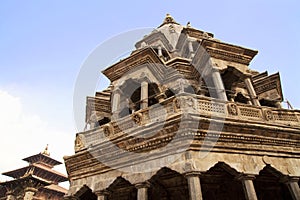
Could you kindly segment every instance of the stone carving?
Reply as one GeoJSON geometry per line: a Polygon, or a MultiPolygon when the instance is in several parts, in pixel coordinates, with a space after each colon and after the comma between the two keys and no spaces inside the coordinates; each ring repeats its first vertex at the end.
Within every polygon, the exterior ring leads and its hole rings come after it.
{"type": "Polygon", "coordinates": [[[192,97],[187,97],[183,99],[183,102],[186,107],[196,109],[196,105],[192,97]]]}
{"type": "Polygon", "coordinates": [[[78,134],[76,135],[75,144],[75,148],[74,146],[75,152],[82,150],[85,146],[84,137],[82,134],[78,134]]]}
{"type": "Polygon", "coordinates": [[[265,119],[268,121],[270,121],[274,119],[273,114],[271,110],[265,110],[264,113],[265,119]]]}
{"type": "Polygon", "coordinates": [[[177,111],[180,109],[185,108],[191,108],[195,110],[196,110],[196,103],[193,98],[194,97],[187,97],[185,98],[176,98],[173,102],[174,110],[177,111]]]}
{"type": "Polygon", "coordinates": [[[227,106],[228,110],[228,113],[232,115],[238,115],[238,109],[236,104],[228,104],[228,108],[227,106]]]}
{"type": "Polygon", "coordinates": [[[24,200],[32,200],[34,195],[38,190],[34,188],[26,188],[24,196],[24,200]]]}
{"type": "Polygon", "coordinates": [[[105,136],[107,137],[113,134],[113,127],[109,124],[107,124],[103,126],[103,131],[105,136]]]}
{"type": "Polygon", "coordinates": [[[169,28],[169,32],[171,33],[175,33],[175,29],[173,25],[170,25],[169,28]]]}
{"type": "Polygon", "coordinates": [[[204,38],[209,38],[209,36],[207,32],[204,32],[203,35],[204,38]]]}
{"type": "Polygon", "coordinates": [[[132,116],[132,120],[137,124],[141,124],[142,120],[142,114],[140,113],[134,113],[132,116]]]}
{"type": "Polygon", "coordinates": [[[262,161],[266,164],[271,164],[271,162],[270,157],[269,157],[266,155],[265,154],[262,158],[262,161]]]}
{"type": "Polygon", "coordinates": [[[180,99],[176,98],[175,100],[174,98],[173,104],[175,112],[176,111],[178,111],[181,107],[181,103],[180,99]]]}

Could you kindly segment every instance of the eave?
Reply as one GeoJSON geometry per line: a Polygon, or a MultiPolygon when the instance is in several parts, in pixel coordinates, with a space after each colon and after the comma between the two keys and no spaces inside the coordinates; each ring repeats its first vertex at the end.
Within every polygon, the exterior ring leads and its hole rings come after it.
{"type": "Polygon", "coordinates": [[[220,41],[208,39],[203,39],[200,44],[203,46],[210,55],[210,56],[218,59],[222,59],[228,61],[249,65],[252,59],[257,55],[258,51],[231,44],[225,43],[220,41]]]}
{"type": "Polygon", "coordinates": [[[52,159],[52,158],[41,153],[31,156],[28,157],[23,159],[25,161],[29,163],[42,163],[47,165],[51,167],[62,164],[62,163],[54,159],[52,159]]]}
{"type": "Polygon", "coordinates": [[[66,181],[69,179],[65,175],[42,165],[34,163],[26,167],[21,168],[11,171],[3,173],[2,174],[13,178],[18,179],[22,177],[26,176],[26,174],[30,173],[33,175],[48,181],[51,182],[57,183],[66,181]]]}
{"type": "Polygon", "coordinates": [[[145,48],[137,51],[128,57],[122,60],[102,71],[103,74],[109,78],[112,82],[119,79],[120,78],[125,74],[131,70],[142,65],[153,64],[163,65],[164,64],[153,49],[149,47],[145,48]]]}

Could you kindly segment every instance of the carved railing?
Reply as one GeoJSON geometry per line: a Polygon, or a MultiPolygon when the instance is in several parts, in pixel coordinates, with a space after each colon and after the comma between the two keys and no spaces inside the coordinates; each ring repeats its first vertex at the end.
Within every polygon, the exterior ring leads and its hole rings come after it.
{"type": "Polygon", "coordinates": [[[209,118],[217,117],[220,119],[228,120],[232,119],[236,121],[254,122],[272,125],[300,128],[300,111],[266,107],[259,107],[251,105],[232,102],[226,102],[202,96],[183,93],[183,94],[171,97],[158,104],[142,110],[137,111],[125,117],[113,120],[109,123],[97,128],[89,130],[79,134],[80,135],[84,136],[83,142],[85,147],[96,144],[102,141],[107,137],[112,140],[117,140],[119,136],[125,132],[129,134],[138,132],[143,130],[144,127],[153,124],[158,124],[166,121],[171,117],[175,115],[180,115],[184,113],[189,113],[191,114],[205,116],[209,118]]]}

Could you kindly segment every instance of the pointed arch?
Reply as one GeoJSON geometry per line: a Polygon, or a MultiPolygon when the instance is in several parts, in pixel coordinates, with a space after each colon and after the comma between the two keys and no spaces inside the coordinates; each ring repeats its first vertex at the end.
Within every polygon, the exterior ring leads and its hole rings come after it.
{"type": "Polygon", "coordinates": [[[179,199],[184,200],[188,200],[189,195],[188,190],[188,186],[186,178],[181,174],[176,171],[170,169],[166,167],[164,167],[157,171],[157,173],[151,177],[149,181],[151,185],[148,191],[148,195],[150,199],[163,199],[174,200],[179,199]]]}
{"type": "Polygon", "coordinates": [[[262,199],[262,200],[266,199],[281,200],[287,200],[292,199],[292,196],[291,196],[288,188],[287,185],[282,182],[282,179],[285,175],[270,165],[268,163],[259,173],[254,180],[254,185],[257,195],[258,199],[262,199]]]}
{"type": "Polygon", "coordinates": [[[201,180],[201,186],[203,197],[203,199],[215,200],[220,199],[231,199],[235,200],[236,199],[240,200],[245,199],[242,183],[238,180],[236,178],[239,173],[238,171],[237,171],[229,165],[223,162],[218,162],[206,172],[202,173],[200,178],[201,180]]]}
{"type": "Polygon", "coordinates": [[[120,176],[113,181],[107,189],[110,193],[108,200],[136,200],[137,196],[137,190],[133,184],[132,184],[127,180],[120,176]]]}
{"type": "Polygon", "coordinates": [[[74,196],[78,198],[80,200],[97,200],[97,195],[93,193],[91,189],[86,185],[85,185],[79,189],[75,194],[74,196]]]}

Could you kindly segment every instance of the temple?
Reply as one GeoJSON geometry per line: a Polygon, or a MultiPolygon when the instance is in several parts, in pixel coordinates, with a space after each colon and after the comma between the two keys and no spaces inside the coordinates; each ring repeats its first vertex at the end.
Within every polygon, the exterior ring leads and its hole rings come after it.
{"type": "Polygon", "coordinates": [[[279,73],[270,74],[253,70],[248,66],[259,51],[223,42],[215,38],[214,34],[196,29],[189,23],[185,26],[179,24],[168,14],[162,24],[135,44],[136,49],[127,57],[108,67],[102,72],[111,82],[107,89],[97,92],[94,97],[87,97],[86,114],[86,129],[76,134],[74,155],[64,157],[70,183],[70,187],[65,199],[96,200],[152,200],[156,199],[171,200],[209,200],[222,199],[241,200],[274,199],[272,200],[300,199],[299,181],[300,173],[300,111],[282,108],[283,95],[279,73]]]}
{"type": "Polygon", "coordinates": [[[68,190],[58,185],[60,183],[68,180],[67,176],[56,171],[52,169],[54,166],[62,164],[62,163],[50,157],[50,154],[47,146],[44,151],[41,153],[22,159],[30,164],[28,166],[4,173],[2,174],[12,178],[12,180],[0,183],[0,195],[1,195],[0,199],[11,200],[16,200],[23,199],[29,200],[38,199],[42,200],[46,199],[53,200],[61,200],[67,192],[68,190]]]}

